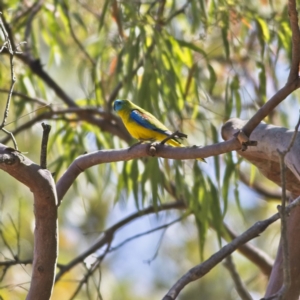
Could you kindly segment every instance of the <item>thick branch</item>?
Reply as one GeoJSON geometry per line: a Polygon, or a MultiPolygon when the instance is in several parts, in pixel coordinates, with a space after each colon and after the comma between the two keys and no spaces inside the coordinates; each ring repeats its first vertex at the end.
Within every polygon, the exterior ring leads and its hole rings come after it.
{"type": "Polygon", "coordinates": [[[295,81],[299,81],[299,74],[300,52],[300,35],[299,26],[298,13],[295,0],[289,0],[288,3],[288,10],[290,22],[290,24],[292,32],[292,58],[291,67],[289,75],[288,82],[291,83],[295,81]]]}
{"type": "MultiPolygon", "coordinates": [[[[287,292],[284,299],[293,300],[298,300],[300,292],[300,258],[299,254],[300,250],[300,239],[299,241],[300,224],[299,220],[300,216],[300,207],[298,207],[292,211],[288,218],[287,227],[287,236],[289,243],[289,252],[291,268],[291,285],[287,292]]],[[[270,278],[265,296],[268,300],[270,296],[276,294],[280,289],[282,285],[283,281],[283,261],[282,244],[280,241],[280,244],[270,278]]]]}
{"type": "Polygon", "coordinates": [[[42,300],[50,298],[52,290],[55,272],[55,267],[57,255],[57,201],[55,185],[51,173],[47,170],[43,170],[38,166],[24,156],[19,152],[0,144],[0,169],[10,174],[10,175],[30,188],[34,196],[34,211],[36,220],[36,224],[34,236],[34,253],[32,279],[30,288],[27,299],[42,300]]]}
{"type": "MultiPolygon", "coordinates": [[[[238,151],[239,155],[240,155],[248,160],[253,164],[258,167],[262,174],[272,181],[281,186],[280,169],[280,164],[277,150],[283,151],[286,150],[289,145],[294,132],[295,131],[281,127],[260,123],[251,134],[251,138],[257,141],[258,145],[255,147],[250,147],[245,151],[238,151]]],[[[286,189],[296,195],[300,195],[300,188],[299,184],[300,176],[300,158],[299,154],[300,140],[300,135],[297,135],[294,146],[285,158],[285,162],[288,168],[286,174],[286,189]]],[[[248,122],[234,118],[225,123],[222,128],[222,135],[225,140],[229,139],[248,122]]]]}

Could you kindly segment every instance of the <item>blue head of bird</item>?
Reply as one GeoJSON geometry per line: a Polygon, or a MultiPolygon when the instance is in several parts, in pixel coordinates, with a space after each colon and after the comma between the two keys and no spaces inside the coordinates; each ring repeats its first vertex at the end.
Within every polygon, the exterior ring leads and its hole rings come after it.
{"type": "Polygon", "coordinates": [[[122,99],[124,100],[118,99],[116,100],[115,100],[113,105],[113,109],[117,112],[124,109],[130,109],[132,105],[132,103],[128,100],[122,99]]]}

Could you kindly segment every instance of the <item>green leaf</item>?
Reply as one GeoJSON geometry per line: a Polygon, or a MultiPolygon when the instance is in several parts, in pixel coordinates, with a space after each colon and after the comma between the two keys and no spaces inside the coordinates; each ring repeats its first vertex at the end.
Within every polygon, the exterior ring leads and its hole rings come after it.
{"type": "Polygon", "coordinates": [[[215,72],[213,68],[210,64],[207,64],[210,75],[209,86],[208,90],[212,95],[214,87],[217,81],[216,73],[215,72]]]}
{"type": "Polygon", "coordinates": [[[266,90],[266,84],[267,78],[266,80],[265,66],[261,62],[257,62],[257,66],[260,70],[259,75],[259,93],[261,97],[263,103],[265,103],[267,101],[266,90]]]}
{"type": "Polygon", "coordinates": [[[225,115],[228,119],[230,117],[232,110],[232,102],[233,102],[231,97],[230,88],[230,83],[229,85],[230,79],[228,78],[226,82],[225,95],[225,115]]]}
{"type": "Polygon", "coordinates": [[[207,56],[206,52],[204,51],[206,50],[204,50],[198,46],[190,42],[185,41],[183,40],[175,39],[181,47],[185,47],[190,49],[201,54],[205,57],[207,56]]]}
{"type": "Polygon", "coordinates": [[[75,12],[72,12],[72,15],[79,25],[83,28],[86,33],[88,32],[86,25],[86,24],[79,13],[75,12]]]}
{"type": "Polygon", "coordinates": [[[255,21],[259,29],[259,34],[260,32],[261,36],[260,38],[266,42],[268,42],[270,41],[270,37],[269,26],[264,19],[260,18],[261,17],[256,17],[255,21]]]}
{"type": "Polygon", "coordinates": [[[228,205],[228,195],[230,186],[231,178],[232,175],[235,169],[235,166],[232,160],[232,154],[231,152],[226,155],[226,166],[224,175],[223,180],[222,191],[222,195],[224,203],[224,207],[223,216],[226,214],[228,205]]]}
{"type": "Polygon", "coordinates": [[[134,160],[133,160],[130,172],[130,175],[132,183],[133,193],[137,209],[139,209],[139,195],[138,190],[139,186],[138,177],[139,174],[138,169],[138,160],[136,159],[134,160]]]}
{"type": "Polygon", "coordinates": [[[152,200],[152,204],[156,210],[158,208],[159,196],[158,190],[159,186],[159,183],[162,178],[161,177],[161,173],[159,168],[158,159],[156,158],[152,158],[149,163],[150,164],[151,174],[151,184],[152,200]]]}
{"type": "Polygon", "coordinates": [[[223,219],[220,206],[220,202],[218,190],[210,178],[208,178],[208,180],[210,188],[210,210],[212,217],[212,223],[216,231],[219,243],[220,248],[221,247],[221,243],[223,226],[223,219]]]}
{"type": "Polygon", "coordinates": [[[102,9],[101,16],[99,22],[99,26],[98,31],[100,32],[104,24],[104,20],[108,9],[109,3],[110,5],[111,0],[106,0],[104,3],[103,7],[102,5],[102,9]]]}
{"type": "Polygon", "coordinates": [[[228,39],[227,34],[228,34],[228,30],[227,26],[221,29],[221,33],[224,47],[225,54],[227,59],[229,59],[230,55],[230,48],[228,39]]]}

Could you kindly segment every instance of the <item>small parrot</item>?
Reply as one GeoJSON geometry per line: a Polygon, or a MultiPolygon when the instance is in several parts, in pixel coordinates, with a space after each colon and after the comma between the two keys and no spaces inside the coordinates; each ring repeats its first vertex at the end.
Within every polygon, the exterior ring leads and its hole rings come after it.
{"type": "MultiPolygon", "coordinates": [[[[119,99],[114,101],[113,107],[116,112],[121,118],[125,126],[132,137],[141,141],[162,141],[173,133],[155,117],[150,113],[128,100],[121,100],[119,99]]],[[[175,137],[166,141],[166,143],[172,146],[177,147],[184,147],[175,137]]],[[[203,158],[197,158],[201,161],[205,161],[203,158]]]]}

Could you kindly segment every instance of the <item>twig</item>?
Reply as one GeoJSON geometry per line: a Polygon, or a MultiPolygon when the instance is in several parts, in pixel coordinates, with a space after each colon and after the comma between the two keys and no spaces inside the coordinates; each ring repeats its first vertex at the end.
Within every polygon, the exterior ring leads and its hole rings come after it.
{"type": "Polygon", "coordinates": [[[261,183],[260,181],[255,181],[252,183],[250,183],[249,177],[247,177],[244,173],[240,171],[239,174],[239,180],[245,184],[247,186],[252,189],[259,194],[268,199],[265,200],[273,199],[280,200],[282,199],[282,196],[279,188],[278,186],[278,190],[270,187],[271,188],[269,188],[261,183]]]}
{"type": "Polygon", "coordinates": [[[165,23],[166,23],[170,22],[173,18],[180,14],[184,13],[186,8],[187,8],[191,1],[192,0],[188,0],[182,7],[171,14],[167,19],[165,23]]]}
{"type": "MultiPolygon", "coordinates": [[[[11,222],[13,227],[16,234],[17,244],[17,254],[13,256],[15,257],[13,258],[19,257],[20,251],[20,228],[17,228],[17,227],[14,222],[10,214],[9,213],[9,218],[11,222]]],[[[19,209],[19,214],[18,214],[20,217],[20,206],[19,209]]],[[[20,223],[20,218],[19,221],[20,223]]]]}
{"type": "Polygon", "coordinates": [[[42,169],[47,169],[47,147],[48,143],[49,135],[51,128],[52,127],[48,124],[42,123],[43,131],[42,141],[41,146],[40,165],[42,169]]]}
{"type": "MultiPolygon", "coordinates": [[[[237,250],[245,257],[259,268],[260,268],[263,273],[268,277],[270,276],[274,262],[274,260],[263,251],[249,243],[244,243],[246,244],[241,245],[237,250]]],[[[223,238],[226,240],[228,239],[227,235],[231,236],[229,241],[230,241],[236,238],[238,235],[232,231],[227,224],[223,222],[223,225],[225,229],[227,234],[224,234],[223,238]]]]}
{"type": "MultiPolygon", "coordinates": [[[[13,96],[18,96],[29,101],[35,102],[41,105],[45,106],[50,104],[48,103],[44,100],[40,98],[35,97],[31,97],[26,94],[14,91],[12,93],[13,96]]],[[[0,88],[0,93],[8,93],[11,91],[4,89],[0,88]]],[[[6,123],[7,126],[10,123],[6,123]]]]}
{"type": "MultiPolygon", "coordinates": [[[[44,81],[56,94],[60,99],[70,107],[77,107],[77,105],[73,100],[72,98],[68,96],[58,84],[52,79],[48,73],[44,71],[43,67],[39,58],[36,58],[32,57],[30,53],[18,53],[17,58],[21,60],[23,62],[29,67],[31,71],[44,81]]],[[[2,15],[3,21],[3,22],[6,26],[7,32],[13,48],[15,48],[14,44],[13,35],[11,30],[9,26],[5,21],[5,19],[2,15]]]]}
{"type": "Polygon", "coordinates": [[[24,41],[26,41],[25,50],[26,55],[28,55],[30,51],[29,37],[31,33],[32,25],[33,20],[35,16],[39,11],[41,8],[44,1],[45,0],[37,0],[30,8],[29,15],[27,21],[24,34],[24,41]]]}
{"type": "Polygon", "coordinates": [[[101,13],[99,13],[95,12],[95,9],[94,8],[90,8],[87,4],[82,2],[83,1],[78,0],[78,2],[83,8],[94,16],[97,20],[98,21],[101,17],[101,13]]]}
{"type": "Polygon", "coordinates": [[[159,250],[161,246],[164,236],[167,230],[167,227],[166,227],[161,234],[161,235],[157,244],[156,250],[153,256],[149,259],[145,261],[146,263],[150,265],[156,258],[159,252],[159,250]]]}
{"type": "MultiPolygon", "coordinates": [[[[265,275],[269,277],[271,273],[274,262],[274,260],[270,257],[263,251],[248,243],[247,243],[240,246],[237,250],[250,261],[256,265],[265,275]]],[[[228,242],[230,242],[238,236],[224,221],[223,226],[226,231],[221,231],[222,238],[228,242]]],[[[174,183],[170,182],[164,186],[167,191],[174,199],[178,199],[178,192],[176,191],[176,187],[174,183]]],[[[180,194],[180,199],[184,204],[189,202],[185,199],[180,194]]],[[[213,224],[210,224],[210,227],[214,228],[213,224]]]]}
{"type": "Polygon", "coordinates": [[[232,257],[230,254],[225,260],[223,264],[229,272],[234,282],[236,290],[238,294],[242,300],[252,300],[252,298],[250,294],[247,290],[238,273],[233,262],[232,257]]]}
{"type": "Polygon", "coordinates": [[[157,213],[157,212],[172,209],[183,209],[187,207],[182,201],[178,201],[170,203],[161,205],[160,207],[155,208],[151,206],[143,210],[137,212],[125,218],[111,227],[106,230],[103,234],[103,236],[98,239],[98,241],[83,253],[71,261],[67,265],[61,266],[60,264],[60,271],[57,273],[55,281],[56,283],[60,279],[63,274],[68,271],[75,266],[83,261],[87,257],[111,241],[115,233],[125,225],[128,224],[134,220],[148,214],[157,213]]]}
{"type": "Polygon", "coordinates": [[[89,277],[92,275],[99,266],[103,260],[110,249],[110,244],[109,242],[104,253],[98,257],[96,261],[87,271],[87,272],[81,280],[77,288],[74,292],[70,298],[70,300],[76,299],[75,298],[80,291],[82,287],[86,282],[87,285],[89,277]]]}
{"type": "MultiPolygon", "coordinates": [[[[208,259],[207,260],[191,269],[176,282],[168,292],[162,300],[172,300],[176,299],[181,290],[189,283],[196,280],[201,278],[206,274],[214,267],[225,258],[236,250],[242,245],[252,239],[256,237],[261,233],[271,224],[278,220],[280,216],[278,212],[269,218],[262,221],[257,222],[242,234],[231,242],[226,245],[208,259]]],[[[298,197],[290,204],[285,208],[286,212],[290,212],[294,208],[300,204],[300,197],[298,197]]]]}
{"type": "Polygon", "coordinates": [[[186,217],[186,216],[191,213],[187,213],[182,217],[176,219],[171,222],[168,223],[157,227],[153,229],[143,232],[139,234],[137,234],[127,239],[115,246],[110,248],[110,252],[114,251],[121,247],[127,243],[135,239],[145,235],[150,234],[156,231],[168,228],[170,226],[180,221],[186,217]]]}
{"type": "MultiPolygon", "coordinates": [[[[99,127],[104,131],[107,131],[112,133],[127,141],[131,140],[130,139],[129,134],[122,129],[120,124],[120,120],[110,113],[104,112],[96,108],[90,108],[70,107],[66,109],[60,110],[52,110],[51,106],[47,106],[49,110],[38,115],[27,122],[16,128],[12,133],[15,135],[30,127],[34,124],[40,121],[44,120],[53,119],[55,115],[61,115],[69,113],[74,113],[80,116],[80,120],[84,120],[99,127]],[[100,115],[102,118],[97,117],[100,115]]],[[[8,137],[2,139],[0,142],[5,144],[12,137],[8,136],[8,137]]],[[[18,119],[22,118],[30,114],[30,113],[18,117],[18,119]]],[[[16,121],[16,119],[6,124],[6,125],[10,124],[16,121]]],[[[43,107],[33,110],[36,111],[42,109],[43,107]]],[[[64,120],[70,122],[70,119],[65,118],[64,120]]]]}
{"type": "Polygon", "coordinates": [[[9,111],[12,93],[16,80],[15,74],[14,71],[14,64],[13,60],[14,58],[15,50],[13,50],[12,45],[7,32],[4,25],[1,15],[0,13],[0,29],[2,32],[4,36],[5,40],[5,42],[1,49],[0,54],[5,47],[8,50],[10,59],[11,80],[11,84],[8,95],[4,112],[4,114],[2,122],[0,126],[0,129],[6,133],[6,134],[10,135],[14,145],[15,149],[18,150],[17,144],[15,139],[12,133],[5,129],[4,128],[4,127],[6,123],[9,111]]]}
{"type": "Polygon", "coordinates": [[[0,266],[9,266],[7,267],[13,266],[18,264],[22,264],[26,265],[28,264],[32,264],[32,259],[22,260],[21,260],[17,258],[14,260],[0,261],[0,266]]]}
{"type": "Polygon", "coordinates": [[[72,37],[75,42],[81,50],[85,56],[90,62],[94,67],[96,64],[96,62],[94,60],[89,54],[84,47],[77,37],[73,29],[70,17],[69,9],[67,5],[67,2],[63,1],[65,2],[62,2],[62,6],[64,9],[67,19],[69,29],[72,37]]]}

